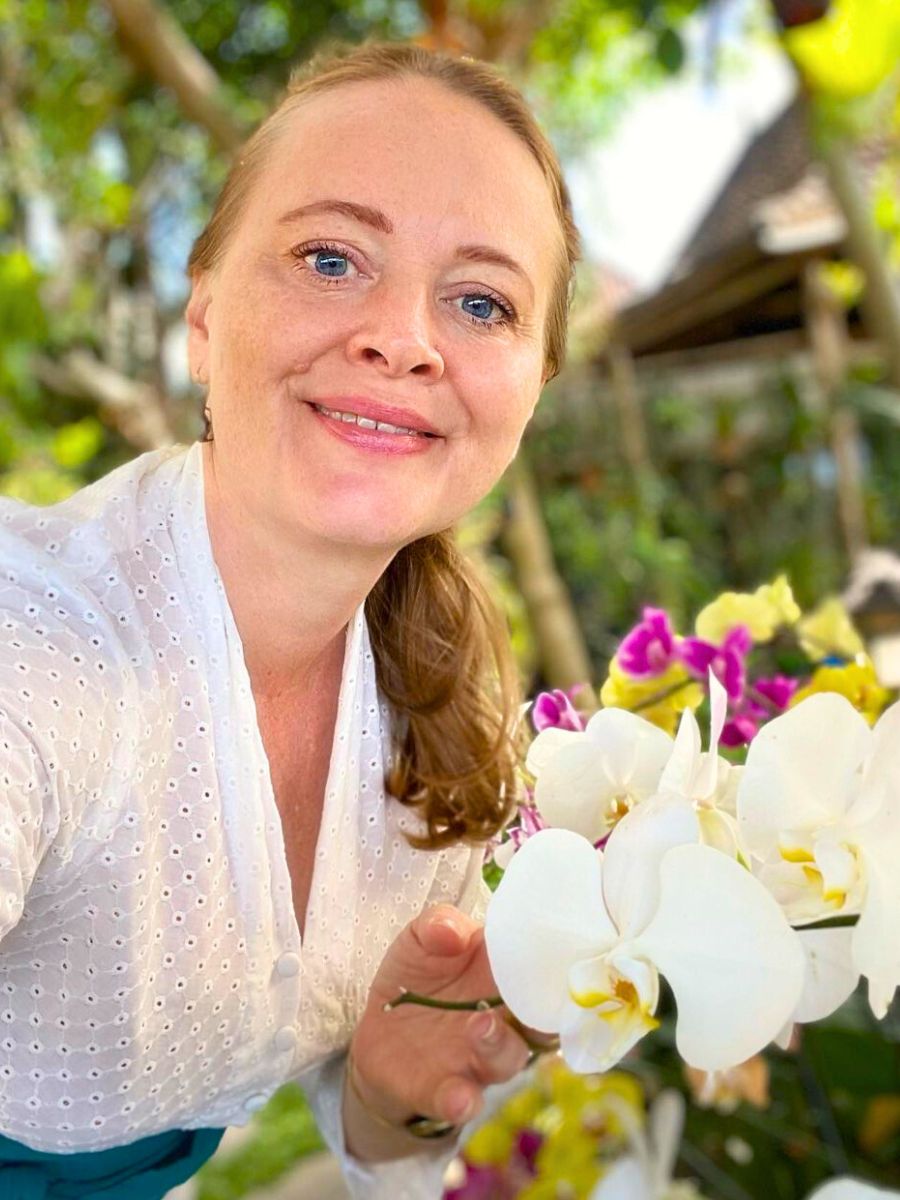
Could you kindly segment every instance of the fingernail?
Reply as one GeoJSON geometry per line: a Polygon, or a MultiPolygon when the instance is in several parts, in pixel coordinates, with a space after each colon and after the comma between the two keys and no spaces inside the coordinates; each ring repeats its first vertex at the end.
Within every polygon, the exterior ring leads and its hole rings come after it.
{"type": "Polygon", "coordinates": [[[467,1092],[461,1091],[452,1095],[449,1106],[452,1114],[450,1120],[457,1124],[463,1124],[469,1120],[474,1110],[474,1102],[467,1092]]]}
{"type": "Polygon", "coordinates": [[[493,1014],[489,1012],[482,1012],[472,1019],[472,1027],[474,1035],[480,1040],[491,1040],[495,1027],[493,1014]]]}
{"type": "Polygon", "coordinates": [[[459,932],[458,926],[455,920],[451,917],[439,917],[434,922],[435,925],[452,930],[455,934],[459,932]]]}

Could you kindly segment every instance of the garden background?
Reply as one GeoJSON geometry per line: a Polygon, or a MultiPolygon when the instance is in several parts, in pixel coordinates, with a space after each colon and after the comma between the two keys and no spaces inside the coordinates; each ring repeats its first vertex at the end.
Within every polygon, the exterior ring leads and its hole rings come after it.
{"type": "MultiPolygon", "coordinates": [[[[280,93],[291,67],[334,38],[394,37],[493,60],[525,90],[562,155],[588,251],[578,275],[567,367],[547,388],[515,466],[459,534],[485,568],[506,611],[529,691],[602,683],[615,646],[646,604],[665,606],[682,629],[704,603],[727,588],[750,590],[786,571],[802,606],[843,593],[889,687],[900,685],[900,532],[900,21],[893,0],[310,0],[0,0],[0,494],[50,504],[141,452],[200,436],[202,399],[187,375],[184,347],[185,261],[235,149],[280,93]],[[753,80],[783,89],[712,174],[696,170],[707,134],[699,105],[684,107],[684,176],[697,175],[693,209],[672,212],[676,182],[653,140],[615,156],[636,113],[661,122],[674,88],[691,89],[709,107],[753,80]],[[645,213],[646,228],[617,233],[613,215],[629,208],[645,213]],[[660,243],[655,259],[637,252],[660,243]]],[[[900,1021],[896,1014],[877,1028],[853,1000],[788,1053],[773,1051],[719,1108],[700,1105],[664,1037],[626,1064],[650,1097],[665,1083],[691,1095],[678,1171],[721,1200],[803,1197],[819,1179],[848,1171],[900,1187],[900,1021]]],[[[319,1142],[298,1091],[287,1088],[203,1170],[191,1194],[209,1200],[248,1195],[326,1195],[291,1171],[319,1142]]],[[[561,1168],[548,1198],[582,1195],[561,1168]]]]}

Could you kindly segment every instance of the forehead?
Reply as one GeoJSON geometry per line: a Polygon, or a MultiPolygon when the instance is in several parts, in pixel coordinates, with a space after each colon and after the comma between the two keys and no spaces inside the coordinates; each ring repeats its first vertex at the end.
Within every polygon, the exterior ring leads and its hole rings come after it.
{"type": "Polygon", "coordinates": [[[276,221],[285,212],[310,200],[336,196],[380,209],[391,219],[395,235],[491,242],[537,274],[551,271],[560,251],[561,233],[549,187],[528,146],[489,110],[431,80],[409,79],[348,84],[309,98],[287,114],[267,152],[265,164],[248,203],[252,223],[276,221]]]}

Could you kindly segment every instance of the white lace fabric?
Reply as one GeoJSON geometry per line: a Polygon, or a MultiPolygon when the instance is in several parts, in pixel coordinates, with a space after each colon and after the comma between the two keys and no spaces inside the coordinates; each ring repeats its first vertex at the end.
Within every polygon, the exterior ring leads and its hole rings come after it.
{"type": "Polygon", "coordinates": [[[383,792],[384,767],[390,755],[389,712],[379,693],[362,605],[348,627],[336,725],[304,939],[295,919],[282,833],[238,632],[211,551],[205,516],[201,444],[146,453],[58,504],[43,509],[0,498],[0,1132],[34,1149],[59,1152],[108,1148],[165,1130],[241,1125],[287,1080],[306,1085],[325,1135],[358,1195],[407,1198],[439,1195],[437,1161],[431,1154],[369,1171],[346,1158],[340,1128],[341,1055],[361,1014],[372,977],[393,937],[427,904],[446,900],[472,912],[483,902],[480,854],[462,846],[434,853],[413,850],[402,834],[418,821],[383,792]]]}

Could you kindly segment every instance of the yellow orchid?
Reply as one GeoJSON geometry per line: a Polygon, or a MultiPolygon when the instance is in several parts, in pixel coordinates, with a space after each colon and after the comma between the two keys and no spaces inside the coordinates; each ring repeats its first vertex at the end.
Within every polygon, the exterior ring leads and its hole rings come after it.
{"type": "Polygon", "coordinates": [[[807,82],[815,91],[844,99],[870,95],[895,72],[900,58],[900,11],[895,0],[833,0],[828,13],[820,20],[788,30],[784,37],[787,49],[807,82]]]}
{"type": "Polygon", "coordinates": [[[608,677],[600,692],[601,704],[607,708],[619,708],[639,712],[640,716],[670,734],[674,733],[680,714],[687,709],[695,710],[704,700],[703,686],[693,680],[687,670],[680,663],[674,663],[662,673],[649,679],[637,679],[625,673],[614,658],[610,664],[608,677]],[[657,702],[649,703],[655,697],[661,697],[657,702]]]}
{"type": "Polygon", "coordinates": [[[760,643],[769,641],[780,626],[793,624],[801,617],[801,611],[795,600],[786,576],[780,575],[771,583],[762,585],[752,593],[725,592],[704,608],[696,619],[695,628],[698,638],[719,646],[729,632],[740,625],[747,628],[754,642],[760,643]]]}
{"type": "Polygon", "coordinates": [[[788,707],[794,708],[805,699],[818,693],[836,693],[846,698],[867,720],[870,725],[874,723],[890,699],[890,692],[879,683],[872,660],[863,655],[861,660],[841,666],[821,666],[815,671],[809,684],[796,692],[788,707]]]}
{"type": "Polygon", "coordinates": [[[554,1200],[560,1193],[562,1184],[569,1184],[572,1195],[587,1196],[601,1175],[597,1138],[581,1128],[575,1122],[565,1122],[556,1133],[548,1136],[539,1149],[535,1161],[537,1179],[520,1193],[520,1197],[529,1197],[533,1200],[554,1200]]]}
{"type": "Polygon", "coordinates": [[[798,637],[803,650],[812,661],[819,661],[832,656],[854,660],[865,651],[864,644],[845,607],[838,597],[833,596],[827,598],[798,623],[798,637]]]}

